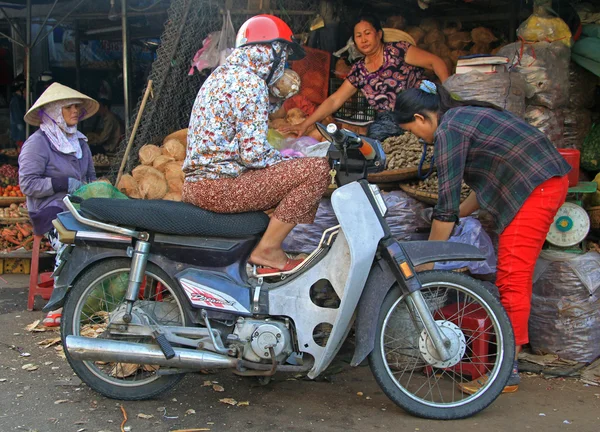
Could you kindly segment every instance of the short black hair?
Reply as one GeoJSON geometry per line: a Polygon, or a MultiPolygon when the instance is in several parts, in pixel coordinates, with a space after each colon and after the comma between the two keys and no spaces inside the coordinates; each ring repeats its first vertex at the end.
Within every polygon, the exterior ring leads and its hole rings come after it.
{"type": "Polygon", "coordinates": [[[109,109],[111,108],[111,101],[107,99],[103,98],[99,98],[98,100],[99,104],[105,106],[109,109]]]}
{"type": "MultiPolygon", "coordinates": [[[[378,31],[382,31],[383,33],[383,28],[381,22],[377,16],[370,14],[366,14],[359,16],[354,22],[352,26],[352,31],[353,36],[352,37],[354,41],[354,29],[361,21],[367,22],[372,25],[375,30],[378,31]]],[[[382,42],[383,40],[383,34],[382,36],[382,42]]]]}

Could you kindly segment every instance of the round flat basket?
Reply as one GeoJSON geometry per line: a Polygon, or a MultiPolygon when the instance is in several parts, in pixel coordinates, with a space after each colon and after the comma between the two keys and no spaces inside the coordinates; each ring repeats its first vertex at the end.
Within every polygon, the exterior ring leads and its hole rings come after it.
{"type": "MultiPolygon", "coordinates": [[[[390,183],[403,181],[407,180],[418,179],[418,167],[408,167],[406,168],[397,169],[391,170],[386,170],[379,173],[369,174],[368,181],[372,183],[390,183]]],[[[422,173],[427,173],[429,169],[429,164],[422,167],[422,173]]]]}
{"type": "Polygon", "coordinates": [[[26,201],[26,197],[0,197],[0,207],[5,207],[10,205],[14,203],[17,204],[22,203],[26,201]]]}
{"type": "Polygon", "coordinates": [[[399,186],[401,190],[402,190],[408,195],[412,197],[421,202],[432,205],[436,205],[438,200],[438,195],[433,193],[421,191],[422,190],[417,189],[412,186],[404,184],[400,184],[399,186]]]}
{"type": "Polygon", "coordinates": [[[5,225],[9,225],[17,223],[27,223],[31,220],[27,217],[12,218],[8,218],[0,217],[0,224],[5,225]]]}

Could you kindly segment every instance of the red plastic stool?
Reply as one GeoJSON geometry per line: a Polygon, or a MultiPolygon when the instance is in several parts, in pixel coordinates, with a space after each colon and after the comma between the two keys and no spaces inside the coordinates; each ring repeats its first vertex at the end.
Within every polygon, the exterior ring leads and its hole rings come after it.
{"type": "Polygon", "coordinates": [[[54,286],[54,281],[51,276],[52,272],[43,272],[39,275],[39,260],[40,246],[43,236],[38,235],[34,235],[30,272],[28,303],[27,309],[31,312],[34,308],[34,299],[37,294],[45,300],[49,300],[54,286]]]}
{"type": "MultiPolygon", "coordinates": [[[[471,304],[458,314],[459,307],[463,307],[463,303],[456,303],[446,306],[435,313],[435,320],[442,320],[454,317],[450,321],[458,325],[458,319],[462,317],[462,324],[461,328],[468,343],[465,354],[473,360],[460,362],[454,366],[446,369],[446,370],[461,374],[469,375],[474,380],[487,373],[492,367],[493,363],[491,358],[494,354],[493,350],[490,350],[490,343],[495,341],[490,337],[489,332],[491,322],[485,311],[477,304],[471,304]]],[[[426,373],[431,374],[434,370],[428,366],[426,373]]]]}

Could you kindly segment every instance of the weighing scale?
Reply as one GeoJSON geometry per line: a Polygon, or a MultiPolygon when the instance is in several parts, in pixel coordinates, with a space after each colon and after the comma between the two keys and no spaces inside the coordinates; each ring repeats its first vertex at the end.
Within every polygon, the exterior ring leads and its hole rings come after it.
{"type": "Polygon", "coordinates": [[[568,189],[567,200],[559,209],[551,226],[546,238],[547,248],[572,253],[585,253],[585,241],[590,229],[590,220],[588,215],[582,205],[583,194],[597,192],[597,182],[580,182],[575,186],[568,189]]]}

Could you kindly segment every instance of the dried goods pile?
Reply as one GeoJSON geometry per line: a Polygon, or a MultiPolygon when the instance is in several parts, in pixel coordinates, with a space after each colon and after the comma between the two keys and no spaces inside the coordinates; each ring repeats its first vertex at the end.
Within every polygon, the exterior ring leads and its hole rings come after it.
{"type": "MultiPolygon", "coordinates": [[[[415,135],[407,131],[404,135],[387,138],[383,143],[383,149],[387,157],[387,162],[386,169],[391,170],[418,166],[422,156],[423,146],[415,135]]],[[[430,164],[433,153],[433,146],[427,146],[427,154],[425,160],[425,164],[430,164]]]]}
{"type": "Polygon", "coordinates": [[[161,147],[151,144],[147,144],[140,149],[139,154],[140,165],[133,169],[131,174],[124,174],[116,188],[131,198],[142,199],[162,199],[174,201],[181,201],[181,197],[184,178],[182,167],[186,154],[185,144],[176,139],[166,139],[161,147]]]}
{"type": "MultiPolygon", "coordinates": [[[[438,194],[438,178],[436,173],[434,171],[426,180],[422,180],[418,182],[414,182],[410,183],[410,186],[415,188],[420,191],[434,194],[438,194]]],[[[463,182],[461,190],[461,201],[467,198],[471,191],[469,187],[463,182]]]]}
{"type": "Polygon", "coordinates": [[[93,162],[94,166],[109,166],[110,164],[110,160],[106,155],[102,154],[97,154],[92,157],[93,162]]]}
{"type": "MultiPolygon", "coordinates": [[[[5,253],[13,251],[24,247],[28,251],[32,249],[33,243],[33,228],[31,224],[28,223],[16,224],[8,225],[1,229],[0,234],[0,250],[5,253]]],[[[50,246],[44,238],[40,247],[40,251],[52,250],[50,246]]]]}

